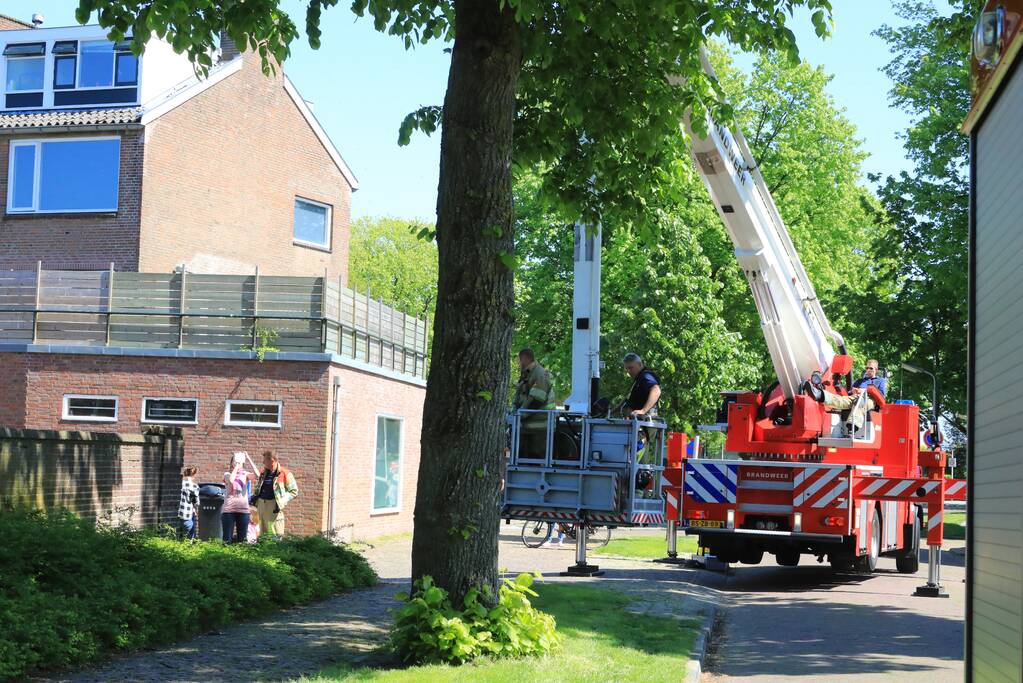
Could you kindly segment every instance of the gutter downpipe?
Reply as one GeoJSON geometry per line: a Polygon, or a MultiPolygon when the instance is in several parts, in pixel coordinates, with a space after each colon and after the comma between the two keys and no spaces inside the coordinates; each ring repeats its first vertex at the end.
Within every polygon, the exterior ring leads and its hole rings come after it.
{"type": "Polygon", "coordinates": [[[334,376],[332,384],[331,442],[330,451],[330,458],[328,474],[328,488],[327,530],[332,531],[335,527],[335,495],[337,460],[340,445],[339,404],[339,396],[341,385],[341,377],[334,376]]]}

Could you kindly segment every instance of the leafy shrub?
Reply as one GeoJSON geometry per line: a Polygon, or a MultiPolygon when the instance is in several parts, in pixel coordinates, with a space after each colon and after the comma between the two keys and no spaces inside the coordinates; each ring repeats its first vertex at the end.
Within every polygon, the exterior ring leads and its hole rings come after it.
{"type": "Polygon", "coordinates": [[[318,536],[254,544],[184,543],[157,531],[103,529],[67,513],[53,514],[18,510],[0,512],[0,670],[0,680],[19,678],[37,669],[81,665],[109,653],[178,640],[196,633],[262,615],[273,608],[296,605],[376,582],[375,574],[361,555],[318,536]]]}
{"type": "Polygon", "coordinates": [[[465,596],[461,611],[453,607],[447,591],[434,585],[431,577],[425,576],[414,583],[412,595],[398,594],[396,598],[407,602],[398,610],[390,638],[391,647],[408,663],[420,664],[437,663],[460,664],[482,656],[499,658],[532,655],[546,655],[558,647],[561,641],[553,617],[534,608],[528,598],[538,596],[531,588],[534,576],[521,573],[515,580],[505,579],[500,588],[497,606],[488,608],[482,599],[492,598],[490,587],[486,585],[482,590],[472,589],[465,596]]]}

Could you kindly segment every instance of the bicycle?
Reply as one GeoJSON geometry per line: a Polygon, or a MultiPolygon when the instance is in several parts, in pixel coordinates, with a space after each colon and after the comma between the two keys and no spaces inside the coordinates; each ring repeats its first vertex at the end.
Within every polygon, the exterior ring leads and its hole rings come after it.
{"type": "MultiPolygon", "coordinates": [[[[551,522],[547,522],[540,520],[526,520],[523,525],[521,533],[521,539],[526,548],[539,548],[550,540],[553,535],[555,524],[551,522]]],[[[596,548],[605,546],[609,543],[611,536],[611,527],[587,524],[587,547],[596,548]]],[[[576,540],[576,526],[573,524],[557,523],[558,528],[561,533],[574,544],[576,540]]]]}

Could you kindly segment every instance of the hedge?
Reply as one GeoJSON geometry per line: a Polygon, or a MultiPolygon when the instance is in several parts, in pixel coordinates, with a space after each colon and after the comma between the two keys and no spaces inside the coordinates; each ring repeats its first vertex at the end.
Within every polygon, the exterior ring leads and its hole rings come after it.
{"type": "Polygon", "coordinates": [[[186,543],[160,532],[103,529],[70,514],[15,510],[0,512],[0,674],[0,680],[16,679],[38,670],[82,665],[113,653],[170,642],[281,608],[297,605],[375,583],[377,577],[361,555],[318,536],[262,542],[258,544],[186,543]]]}

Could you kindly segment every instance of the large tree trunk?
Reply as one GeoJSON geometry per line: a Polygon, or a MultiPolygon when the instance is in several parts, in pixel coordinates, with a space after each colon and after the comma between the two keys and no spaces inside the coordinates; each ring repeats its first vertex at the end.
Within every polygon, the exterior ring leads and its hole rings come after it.
{"type": "Polygon", "coordinates": [[[513,9],[494,0],[455,0],[456,31],[443,114],[437,228],[439,259],[438,297],[423,426],[412,557],[413,578],[431,575],[437,584],[449,590],[457,606],[469,587],[497,586],[497,537],[499,525],[500,464],[505,442],[504,416],[510,365],[509,350],[512,334],[513,274],[500,257],[513,251],[511,167],[516,84],[521,65],[521,46],[513,9]]]}

